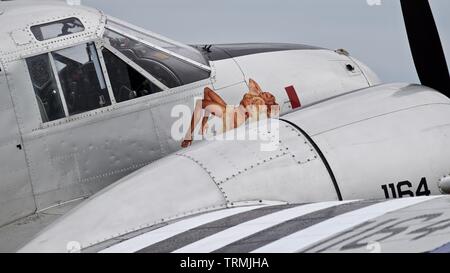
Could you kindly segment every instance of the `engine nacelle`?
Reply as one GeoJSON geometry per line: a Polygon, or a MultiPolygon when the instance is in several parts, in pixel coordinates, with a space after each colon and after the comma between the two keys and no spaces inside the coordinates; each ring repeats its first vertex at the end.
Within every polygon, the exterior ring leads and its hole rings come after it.
{"type": "Polygon", "coordinates": [[[439,194],[438,184],[440,179],[450,171],[448,163],[450,159],[449,138],[450,129],[448,125],[450,110],[448,98],[437,92],[422,86],[394,84],[396,85],[384,85],[360,91],[328,101],[287,116],[286,119],[306,132],[317,145],[330,165],[344,199],[353,199],[392,198],[434,194],[439,194]]]}

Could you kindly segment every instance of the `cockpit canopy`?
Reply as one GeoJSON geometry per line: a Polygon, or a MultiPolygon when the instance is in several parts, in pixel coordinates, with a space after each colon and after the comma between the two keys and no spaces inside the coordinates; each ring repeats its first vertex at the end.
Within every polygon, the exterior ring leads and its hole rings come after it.
{"type": "Polygon", "coordinates": [[[210,69],[207,62],[201,53],[192,47],[168,40],[165,40],[157,35],[148,33],[144,30],[137,28],[113,18],[108,18],[106,26],[106,30],[104,34],[104,47],[109,51],[118,56],[122,56],[129,59],[153,76],[159,81],[158,86],[163,88],[172,88],[201,80],[209,77],[210,69]]]}
{"type": "MultiPolygon", "coordinates": [[[[2,57],[4,62],[25,59],[43,123],[54,121],[123,102],[154,94],[210,78],[211,69],[208,62],[198,50],[190,46],[163,37],[86,7],[70,7],[62,6],[58,13],[54,5],[39,5],[39,9],[48,9],[48,15],[43,12],[38,14],[28,5],[19,4],[6,9],[6,13],[0,16],[0,20],[14,14],[28,13],[28,21],[21,17],[26,26],[11,31],[10,38],[14,43],[10,51],[6,50],[2,57]]],[[[2,30],[7,28],[0,26],[0,36],[2,36],[2,30]]]]}

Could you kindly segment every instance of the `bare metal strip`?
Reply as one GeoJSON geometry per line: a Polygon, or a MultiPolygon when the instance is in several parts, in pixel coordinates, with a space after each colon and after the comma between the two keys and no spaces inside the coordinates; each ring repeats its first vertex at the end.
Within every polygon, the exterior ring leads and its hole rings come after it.
{"type": "Polygon", "coordinates": [[[46,54],[48,54],[51,65],[56,83],[57,83],[57,86],[60,98],[62,102],[64,111],[65,112],[65,116],[68,117],[69,115],[67,104],[63,92],[61,83],[59,79],[59,75],[55,64],[55,61],[51,53],[50,52],[46,54]]]}
{"type": "Polygon", "coordinates": [[[112,88],[109,76],[107,69],[102,52],[101,51],[101,46],[103,46],[100,42],[96,42],[95,45],[96,50],[101,67],[103,71],[104,80],[105,80],[109,96],[110,96],[111,104],[115,104],[116,102],[114,94],[112,88]]]}

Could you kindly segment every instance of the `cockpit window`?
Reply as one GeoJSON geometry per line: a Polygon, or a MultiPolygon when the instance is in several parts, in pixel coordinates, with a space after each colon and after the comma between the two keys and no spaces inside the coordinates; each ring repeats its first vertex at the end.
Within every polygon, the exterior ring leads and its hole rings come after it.
{"type": "Polygon", "coordinates": [[[62,90],[63,91],[69,114],[72,115],[111,105],[111,102],[103,74],[94,43],[90,43],[68,48],[50,53],[54,60],[62,90]]]}
{"type": "Polygon", "coordinates": [[[43,123],[111,105],[111,101],[104,75],[95,44],[92,42],[60,50],[31,57],[26,59],[27,64],[43,123]]]}
{"type": "Polygon", "coordinates": [[[141,50],[145,50],[145,46],[129,38],[116,33],[111,31],[106,31],[105,36],[109,42],[110,50],[117,51],[125,56],[148,72],[160,82],[169,88],[176,87],[182,85],[180,80],[178,76],[170,69],[163,63],[164,59],[170,58],[171,57],[163,54],[153,56],[153,58],[146,58],[141,54],[141,50]]]}
{"type": "Polygon", "coordinates": [[[158,87],[129,65],[109,51],[108,49],[104,48],[102,52],[108,74],[115,98],[116,102],[121,102],[148,95],[162,91],[162,89],[158,87]]]}
{"type": "Polygon", "coordinates": [[[117,25],[110,22],[104,35],[106,45],[113,53],[117,53],[125,56],[150,74],[167,87],[171,88],[191,83],[209,78],[210,74],[210,68],[206,65],[206,61],[200,53],[191,47],[174,44],[139,32],[133,29],[117,25]]]}
{"type": "Polygon", "coordinates": [[[73,17],[65,19],[44,24],[32,26],[30,29],[33,34],[37,40],[42,41],[59,37],[80,32],[85,30],[84,26],[79,19],[73,17]]]}
{"type": "Polygon", "coordinates": [[[172,56],[166,53],[155,49],[147,45],[113,31],[109,30],[105,32],[105,37],[109,42],[112,47],[144,69],[167,87],[171,88],[187,84],[205,79],[209,77],[209,72],[195,66],[172,56]]]}
{"type": "Polygon", "coordinates": [[[121,31],[125,33],[130,37],[135,37],[144,40],[149,43],[160,48],[165,49],[180,56],[184,57],[197,63],[204,66],[209,68],[209,64],[203,55],[195,48],[172,40],[168,38],[141,28],[122,21],[116,18],[109,16],[107,22],[107,28],[116,32],[121,31]]]}
{"type": "Polygon", "coordinates": [[[30,74],[42,120],[44,122],[52,121],[58,119],[65,117],[65,114],[57,83],[52,69],[48,54],[42,54],[37,56],[31,57],[26,60],[28,68],[30,74]]]}

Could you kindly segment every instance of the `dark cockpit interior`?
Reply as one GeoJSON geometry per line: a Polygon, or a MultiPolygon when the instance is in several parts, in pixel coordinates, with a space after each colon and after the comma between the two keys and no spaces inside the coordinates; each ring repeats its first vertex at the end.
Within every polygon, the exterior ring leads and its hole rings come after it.
{"type": "Polygon", "coordinates": [[[52,53],[57,69],[62,89],[63,90],[69,114],[71,115],[103,107],[111,104],[110,100],[96,50],[93,43],[86,44],[52,53]]]}
{"type": "Polygon", "coordinates": [[[110,45],[149,73],[168,88],[172,88],[209,78],[210,73],[191,64],[169,54],[127,37],[112,31],[108,30],[105,34],[106,39],[109,41],[110,45]]]}

